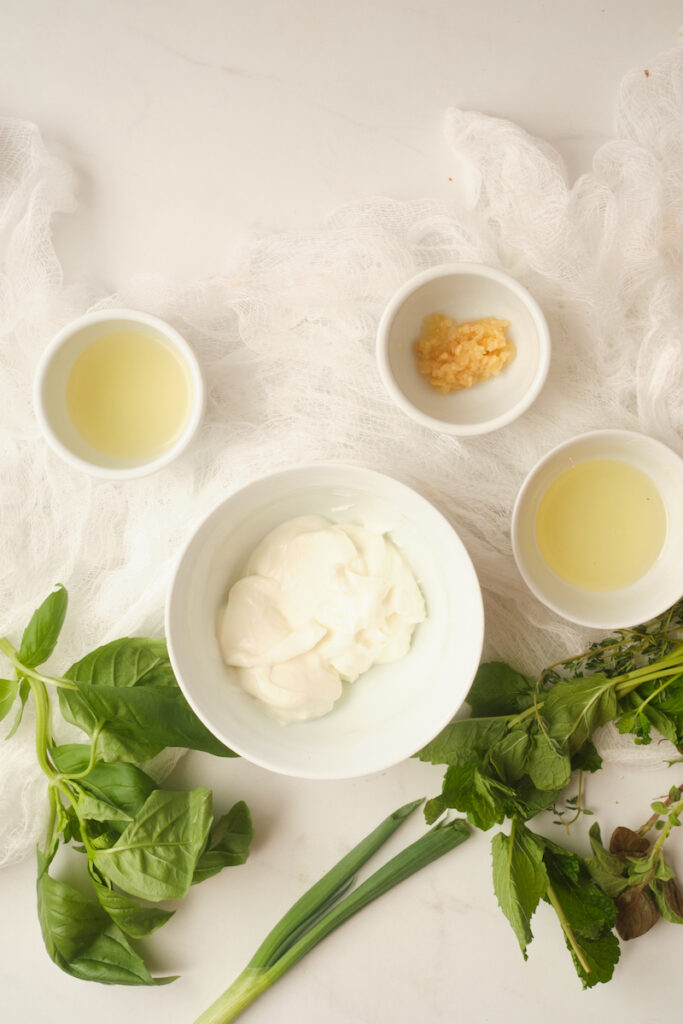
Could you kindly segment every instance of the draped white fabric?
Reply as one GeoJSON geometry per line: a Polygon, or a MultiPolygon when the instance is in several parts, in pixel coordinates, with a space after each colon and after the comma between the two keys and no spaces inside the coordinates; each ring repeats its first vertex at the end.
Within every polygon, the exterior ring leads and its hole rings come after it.
{"type": "MultiPolygon", "coordinates": [[[[274,469],[320,458],[354,460],[401,478],[433,501],[457,527],[474,560],[486,603],[486,652],[530,671],[584,647],[590,636],[547,610],[530,595],[515,568],[509,540],[510,511],[519,485],[531,465],[554,444],[590,428],[619,427],[643,431],[680,450],[682,421],[683,227],[683,44],[625,79],[619,93],[616,135],[597,152],[591,172],[570,184],[558,153],[511,123],[456,109],[446,115],[446,136],[464,171],[451,201],[370,199],[343,207],[316,229],[248,240],[230,266],[205,281],[182,285],[152,276],[135,278],[118,294],[95,302],[99,307],[135,306],[174,322],[193,346],[205,372],[209,396],[207,418],[194,445],[175,465],[149,478],[120,483],[90,479],[58,461],[43,442],[31,408],[32,377],[41,351],[57,328],[97,300],[83,285],[65,287],[50,235],[54,214],[76,215],[70,169],[47,152],[35,125],[0,119],[0,632],[16,639],[32,611],[56,581],[67,585],[72,602],[54,666],[57,672],[95,645],[124,634],[158,634],[162,628],[164,596],[173,559],[192,524],[232,489],[274,469]],[[554,350],[547,386],[530,411],[517,422],[490,436],[461,440],[424,430],[397,410],[384,392],[374,365],[374,334],[384,304],[402,281],[431,265],[458,260],[482,261],[504,268],[532,290],[549,318],[554,350]]],[[[22,857],[32,848],[43,826],[43,781],[34,764],[31,713],[14,738],[0,745],[0,865],[22,857]]],[[[607,757],[660,762],[664,745],[639,748],[608,730],[600,744],[607,757]]]]}

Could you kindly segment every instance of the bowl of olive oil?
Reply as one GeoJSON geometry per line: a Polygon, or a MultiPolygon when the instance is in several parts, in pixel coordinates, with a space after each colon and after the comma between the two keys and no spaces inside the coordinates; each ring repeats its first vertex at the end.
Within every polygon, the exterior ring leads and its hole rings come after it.
{"type": "Polygon", "coordinates": [[[110,478],[138,477],[160,469],[176,457],[189,443],[200,423],[204,404],[203,380],[196,357],[185,339],[169,324],[148,314],[126,309],[92,312],[66,326],[48,345],[37,368],[34,397],[36,414],[48,442],[62,458],[89,473],[110,478]]]}
{"type": "Polygon", "coordinates": [[[621,430],[602,430],[580,435],[552,450],[533,468],[521,487],[513,513],[511,534],[515,560],[526,583],[541,601],[567,619],[591,627],[606,629],[632,626],[660,614],[680,597],[683,590],[683,461],[668,447],[645,435],[621,430]]]}

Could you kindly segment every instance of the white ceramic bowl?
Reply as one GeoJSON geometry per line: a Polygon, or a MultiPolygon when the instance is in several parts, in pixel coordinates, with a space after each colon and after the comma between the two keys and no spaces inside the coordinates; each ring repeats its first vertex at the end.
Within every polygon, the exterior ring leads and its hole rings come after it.
{"type": "Polygon", "coordinates": [[[171,661],[186,698],[207,727],[228,746],[251,761],[273,771],[297,777],[328,779],[352,778],[385,769],[414,754],[447,724],[464,700],[479,663],[483,638],[483,609],[478,581],[468,554],[452,526],[429,502],[405,485],[382,474],[351,465],[326,463],[298,467],[263,478],[231,494],[196,528],[180,557],[167,600],[166,630],[171,661]],[[411,650],[402,660],[375,666],[353,684],[345,684],[343,695],[326,717],[304,723],[282,724],[269,714],[262,703],[242,690],[222,660],[216,634],[217,614],[231,584],[237,579],[252,549],[275,525],[302,514],[319,514],[335,521],[357,522],[389,533],[413,569],[426,601],[428,618],[416,627],[411,650]]]}
{"type": "Polygon", "coordinates": [[[639,624],[662,613],[680,597],[683,589],[683,462],[671,449],[646,435],[622,430],[603,430],[584,434],[570,440],[550,451],[529,473],[520,490],[513,510],[511,534],[513,551],[520,573],[531,590],[542,602],[562,616],[581,625],[609,630],[639,624]],[[607,592],[596,592],[579,589],[556,576],[542,557],[536,538],[536,519],[540,501],[550,484],[564,471],[575,464],[592,459],[612,459],[628,462],[648,475],[657,487],[664,503],[667,520],[666,538],[660,555],[648,572],[630,586],[607,592]]]}
{"type": "Polygon", "coordinates": [[[432,429],[457,435],[475,435],[493,431],[513,421],[527,409],[538,395],[547,377],[550,359],[550,336],[545,318],[536,301],[524,287],[504,272],[481,264],[462,263],[435,267],[409,280],[390,301],[381,318],[377,339],[377,358],[380,375],[389,394],[400,408],[415,420],[432,429]],[[509,320],[508,335],[516,347],[516,357],[499,375],[470,388],[443,394],[435,390],[418,371],[412,344],[419,338],[423,317],[437,312],[446,314],[458,322],[493,317],[509,320]]]}
{"type": "Polygon", "coordinates": [[[178,331],[161,319],[142,312],[126,309],[91,312],[65,326],[50,342],[43,353],[36,372],[34,387],[34,406],[37,418],[47,441],[56,453],[70,464],[93,475],[113,479],[139,477],[156,471],[175,459],[190,443],[202,419],[205,399],[201,371],[192,349],[178,331]],[[66,403],[66,391],[69,374],[76,359],[85,348],[99,337],[114,330],[133,330],[147,333],[173,350],[181,359],[187,370],[192,388],[191,410],[183,431],[174,443],[157,456],[149,459],[127,460],[110,457],[94,449],[78,433],[69,416],[66,403]]]}

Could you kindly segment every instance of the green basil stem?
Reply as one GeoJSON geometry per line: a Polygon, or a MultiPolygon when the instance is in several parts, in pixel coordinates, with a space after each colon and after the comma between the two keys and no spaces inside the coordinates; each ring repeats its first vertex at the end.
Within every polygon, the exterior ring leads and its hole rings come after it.
{"type": "Polygon", "coordinates": [[[34,668],[24,665],[19,659],[17,651],[7,638],[0,638],[0,649],[12,664],[19,675],[25,677],[29,680],[32,679],[47,684],[67,689],[78,689],[77,685],[72,681],[58,677],[48,676],[38,672],[34,668]]]}
{"type": "Polygon", "coordinates": [[[221,996],[196,1020],[194,1024],[230,1024],[260,995],[334,930],[371,902],[410,876],[462,843],[469,836],[469,828],[463,819],[442,822],[398,854],[320,917],[321,902],[327,901],[372,854],[422,801],[400,809],[387,819],[305,894],[275,927],[244,970],[221,996]],[[382,830],[386,830],[386,835],[377,841],[382,830]],[[307,922],[311,923],[301,934],[307,922]]]}

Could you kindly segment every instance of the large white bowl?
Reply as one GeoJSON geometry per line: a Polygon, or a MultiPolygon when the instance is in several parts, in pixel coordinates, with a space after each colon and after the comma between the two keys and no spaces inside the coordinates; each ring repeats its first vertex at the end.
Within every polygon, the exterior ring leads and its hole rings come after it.
{"type": "Polygon", "coordinates": [[[479,663],[483,638],[483,609],[478,581],[469,556],[453,527],[428,501],[402,483],[379,473],[351,465],[324,462],[284,471],[261,479],[231,494],[196,528],[180,557],[167,600],[166,629],[171,661],[185,697],[208,728],[229,747],[251,761],[275,772],[298,777],[326,779],[350,778],[386,769],[415,753],[448,723],[464,700],[479,663]],[[269,714],[262,703],[244,692],[234,679],[234,670],[223,664],[216,635],[217,614],[231,584],[238,578],[251,551],[267,532],[288,518],[315,513],[336,521],[357,522],[388,533],[411,565],[427,603],[427,620],[416,628],[410,653],[395,663],[375,666],[353,684],[345,684],[343,695],[328,716],[309,722],[282,725],[269,714]]]}
{"type": "Polygon", "coordinates": [[[514,556],[521,574],[531,590],[542,602],[562,616],[581,625],[608,630],[637,625],[662,613],[680,597],[683,589],[683,461],[667,446],[643,434],[621,430],[600,430],[577,436],[553,449],[532,469],[521,487],[513,510],[511,536],[514,556]],[[612,459],[627,462],[649,475],[659,492],[664,504],[667,520],[667,534],[659,556],[648,572],[629,586],[606,592],[594,592],[581,589],[563,580],[552,571],[541,554],[536,537],[536,520],[540,501],[550,485],[560,474],[575,464],[592,459],[612,459]]]}
{"type": "Polygon", "coordinates": [[[437,266],[414,277],[401,287],[387,305],[378,328],[376,353],[380,375],[389,394],[399,407],[416,421],[434,430],[463,436],[487,433],[505,426],[521,415],[537,397],[546,379],[550,361],[550,336],[546,320],[536,300],[520,283],[501,270],[481,264],[461,263],[437,266]],[[515,358],[499,375],[468,388],[444,394],[436,391],[418,371],[413,346],[419,336],[424,317],[433,313],[444,313],[458,322],[493,317],[509,321],[508,335],[517,348],[515,358]]]}

